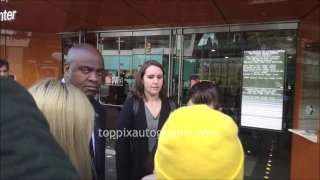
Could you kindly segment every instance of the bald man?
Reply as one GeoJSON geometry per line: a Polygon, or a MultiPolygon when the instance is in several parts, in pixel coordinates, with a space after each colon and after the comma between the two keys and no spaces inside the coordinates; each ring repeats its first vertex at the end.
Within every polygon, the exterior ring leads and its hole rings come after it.
{"type": "Polygon", "coordinates": [[[101,86],[104,74],[104,63],[103,58],[100,52],[94,47],[88,44],[79,44],[72,47],[69,51],[67,55],[66,61],[64,65],[64,82],[72,84],[82,90],[90,100],[95,110],[96,115],[95,120],[95,126],[92,135],[90,145],[90,149],[91,155],[95,168],[97,178],[94,177],[94,179],[101,180],[105,180],[105,153],[106,139],[99,132],[103,132],[106,128],[106,113],[105,109],[99,102],[94,99],[94,97],[98,92],[101,86]]]}

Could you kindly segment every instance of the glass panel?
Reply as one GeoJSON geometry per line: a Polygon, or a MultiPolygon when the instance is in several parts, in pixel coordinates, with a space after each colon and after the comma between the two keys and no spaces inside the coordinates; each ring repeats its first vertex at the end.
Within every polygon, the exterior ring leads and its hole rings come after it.
{"type": "Polygon", "coordinates": [[[295,84],[291,89],[295,96],[295,99],[290,99],[286,102],[295,108],[289,108],[288,115],[289,115],[286,119],[287,127],[287,133],[290,134],[290,140],[292,134],[292,143],[290,177],[292,179],[320,179],[319,168],[320,170],[320,158],[319,154],[320,148],[320,98],[319,99],[320,91],[320,51],[320,8],[319,6],[309,13],[300,21],[299,26],[297,42],[297,47],[296,78],[295,84]],[[289,128],[291,132],[288,132],[289,128]]]}
{"type": "MultiPolygon", "coordinates": [[[[190,34],[184,35],[183,52],[182,93],[181,91],[181,105],[183,106],[187,105],[186,98],[187,93],[193,84],[198,81],[207,80],[215,82],[219,84],[224,96],[225,96],[223,105],[224,109],[232,107],[232,102],[228,98],[227,93],[232,92],[237,86],[239,87],[240,83],[237,79],[236,74],[237,68],[241,68],[241,63],[240,59],[235,52],[228,52],[230,51],[228,43],[228,33],[200,33],[198,34],[190,34]]],[[[238,56],[242,54],[238,52],[238,56]]],[[[177,46],[179,47],[179,42],[177,46]]]]}
{"type": "MultiPolygon", "coordinates": [[[[295,65],[296,59],[295,60],[296,54],[296,30],[271,30],[269,31],[264,31],[242,32],[236,32],[230,33],[230,47],[233,49],[238,49],[239,51],[250,50],[285,50],[286,54],[285,61],[285,77],[284,82],[285,99],[289,98],[287,95],[291,94],[289,89],[290,85],[294,84],[295,65]]],[[[241,103],[235,103],[236,112],[235,117],[239,122],[241,111],[241,103]]],[[[241,91],[237,91],[236,96],[241,99],[241,91]]],[[[284,109],[288,108],[287,107],[285,102],[284,109]]],[[[286,116],[286,114],[283,115],[286,116]]]]}
{"type": "Polygon", "coordinates": [[[302,95],[301,105],[303,110],[306,112],[301,112],[300,117],[299,125],[299,129],[304,130],[317,135],[319,128],[319,104],[320,106],[319,99],[319,92],[320,82],[319,84],[320,76],[319,70],[320,68],[319,62],[320,56],[320,42],[314,42],[316,43],[307,44],[304,50],[303,72],[302,95]]]}
{"type": "MultiPolygon", "coordinates": [[[[234,106],[234,118],[239,124],[239,136],[243,145],[246,155],[246,159],[247,169],[245,173],[245,176],[256,179],[263,175],[267,178],[278,176],[282,178],[289,179],[290,175],[290,168],[291,148],[290,144],[291,140],[288,136],[288,133],[271,131],[266,128],[265,129],[242,127],[240,123],[245,120],[240,118],[244,110],[243,103],[244,92],[242,92],[242,84],[234,95],[235,101],[234,106]],[[269,168],[260,171],[257,167],[264,165],[261,161],[269,162],[269,168]],[[280,167],[282,168],[274,168],[274,166],[280,167]],[[272,167],[272,172],[270,171],[272,167]]],[[[283,101],[283,111],[281,105],[274,109],[284,115],[279,119],[285,122],[286,117],[290,116],[291,108],[286,100],[294,98],[289,86],[294,83],[295,68],[294,68],[296,60],[296,30],[269,30],[267,31],[259,31],[233,32],[229,34],[229,46],[231,50],[242,52],[245,51],[252,51],[267,52],[267,50],[285,50],[285,57],[283,57],[283,62],[278,66],[284,66],[284,90],[283,95],[280,95],[280,105],[283,101]]],[[[259,113],[255,118],[254,123],[252,122],[250,126],[257,123],[261,124],[266,123],[261,115],[269,113],[272,117],[273,113],[269,108],[273,101],[265,102],[260,100],[256,101],[256,105],[251,107],[252,113],[250,114],[259,113]]],[[[255,97],[272,99],[272,97],[265,94],[255,96],[255,97]]],[[[240,69],[238,74],[242,82],[244,81],[241,70],[240,69]]],[[[274,74],[272,69],[270,67],[268,73],[274,74]]],[[[241,59],[242,61],[244,55],[242,53],[241,59]]],[[[278,59],[282,59],[281,54],[278,59]]],[[[273,82],[271,79],[267,82],[273,82]]],[[[265,126],[271,126],[270,124],[265,126]]]]}
{"type": "Polygon", "coordinates": [[[63,58],[63,62],[65,62],[66,58],[67,55],[70,48],[74,45],[79,44],[79,35],[78,33],[74,33],[76,34],[68,35],[68,36],[63,38],[62,41],[62,50],[63,58]]]}
{"type": "Polygon", "coordinates": [[[82,38],[86,44],[89,44],[95,47],[97,47],[97,33],[85,33],[83,37],[82,38]]]}
{"type": "Polygon", "coordinates": [[[168,89],[168,82],[169,74],[168,76],[169,60],[169,35],[156,35],[152,36],[141,36],[133,37],[134,41],[133,50],[133,62],[139,62],[139,66],[140,66],[145,62],[149,60],[154,60],[158,62],[163,65],[165,72],[165,85],[168,89]],[[151,48],[149,52],[148,51],[148,46],[145,50],[144,44],[146,41],[147,45],[149,43],[151,48]]]}
{"type": "MultiPolygon", "coordinates": [[[[117,37],[99,37],[99,48],[101,51],[104,59],[106,74],[106,76],[99,95],[100,102],[105,105],[107,112],[107,121],[106,125],[107,130],[116,130],[116,122],[124,102],[129,92],[135,84],[135,78],[141,66],[148,60],[155,60],[164,65],[165,72],[168,72],[169,60],[169,35],[165,36],[139,36],[117,37]],[[151,43],[151,48],[149,51],[146,43],[151,43]],[[120,78],[118,75],[120,72],[120,78]]],[[[114,171],[107,171],[106,178],[114,178],[115,176],[114,150],[115,142],[115,138],[108,137],[106,145],[107,159],[106,161],[107,167],[114,171]]],[[[166,75],[166,83],[168,79],[168,75],[166,75]]]]}
{"type": "Polygon", "coordinates": [[[181,98],[180,99],[178,98],[179,94],[179,88],[181,89],[179,81],[179,75],[181,70],[179,67],[180,58],[181,44],[181,35],[173,35],[172,42],[172,62],[173,60],[172,67],[172,91],[171,95],[178,105],[182,104],[179,102],[181,98]]]}
{"type": "MultiPolygon", "coordinates": [[[[186,105],[186,95],[192,84],[199,81],[206,80],[212,81],[219,84],[223,97],[223,104],[222,104],[224,112],[233,118],[238,124],[240,120],[241,90],[243,50],[250,50],[285,49],[287,54],[287,62],[286,66],[290,70],[286,70],[286,81],[287,87],[294,82],[295,66],[295,55],[296,37],[295,30],[282,30],[280,31],[266,31],[244,32],[220,33],[208,33],[190,34],[184,35],[183,52],[182,81],[181,104],[182,106],[186,105]]],[[[173,78],[178,75],[179,58],[174,58],[173,78]]],[[[173,95],[177,94],[178,90],[174,88],[177,86],[177,82],[173,82],[173,95]]],[[[177,41],[176,44],[179,49],[181,41],[177,41]]],[[[178,39],[180,38],[178,34],[178,39]]]]}
{"type": "Polygon", "coordinates": [[[28,88],[30,87],[38,81],[44,78],[60,78],[61,74],[62,66],[62,47],[61,49],[62,40],[61,36],[55,34],[35,32],[27,31],[23,31],[9,30],[1,29],[1,39],[0,43],[1,51],[0,58],[3,58],[7,60],[9,64],[9,75],[13,75],[17,81],[25,87],[28,88]]]}
{"type": "Polygon", "coordinates": [[[102,41],[100,44],[101,46],[101,50],[118,50],[118,37],[103,37],[105,38],[101,38],[101,42],[102,41]]]}
{"type": "Polygon", "coordinates": [[[282,157],[284,161],[278,162],[279,166],[284,167],[280,170],[276,170],[278,175],[282,171],[282,177],[290,177],[290,146],[291,139],[288,137],[288,133],[278,133],[268,132],[262,129],[245,129],[240,126],[240,120],[242,96],[242,77],[243,51],[250,50],[285,50],[285,69],[284,74],[285,86],[285,90],[283,98],[284,105],[283,120],[292,117],[292,107],[287,101],[293,98],[292,88],[295,80],[296,48],[296,30],[270,30],[268,31],[258,31],[214,33],[213,32],[183,35],[183,48],[181,45],[181,35],[175,35],[176,39],[173,43],[175,48],[173,48],[174,55],[173,62],[173,79],[172,83],[173,89],[173,96],[181,95],[179,105],[186,106],[186,95],[192,85],[198,81],[207,80],[218,83],[223,97],[222,109],[224,113],[230,116],[239,126],[239,135],[246,153],[245,170],[245,177],[255,179],[261,176],[265,172],[255,169],[260,163],[260,161],[273,161],[269,159],[265,159],[269,157],[268,152],[270,146],[273,148],[277,147],[282,151],[286,153],[282,157]],[[179,70],[180,56],[180,49],[183,49],[182,67],[179,70]],[[182,82],[178,84],[178,77],[182,71],[182,82]],[[178,87],[182,88],[180,94],[178,87]]]}
{"type": "MultiPolygon", "coordinates": [[[[104,106],[107,112],[106,117],[106,130],[110,133],[116,129],[116,123],[121,107],[116,105],[118,87],[123,88],[122,84],[116,79],[120,66],[119,60],[125,61],[126,58],[118,54],[122,51],[118,49],[119,41],[119,37],[99,37],[99,41],[98,48],[101,52],[103,56],[104,60],[105,70],[105,77],[98,96],[99,100],[104,106]]],[[[116,174],[115,153],[114,149],[115,143],[116,138],[109,135],[106,139],[106,179],[112,179],[116,178],[116,174]]],[[[105,136],[108,134],[104,134],[105,136]]]]}
{"type": "Polygon", "coordinates": [[[119,38],[101,38],[100,41],[100,45],[102,49],[102,55],[103,55],[106,72],[106,76],[105,78],[103,87],[101,88],[100,97],[100,101],[105,104],[119,105],[120,104],[116,102],[117,98],[117,90],[121,88],[122,90],[122,81],[120,82],[118,74],[120,69],[121,65],[127,64],[128,57],[124,56],[119,56],[120,51],[122,50],[118,50],[119,40],[119,38]]]}
{"type": "MultiPolygon", "coordinates": [[[[148,60],[155,60],[164,65],[165,70],[167,73],[169,62],[169,36],[137,36],[135,37],[106,37],[100,38],[100,48],[102,48],[102,53],[104,58],[105,64],[106,74],[105,83],[101,90],[100,97],[100,101],[106,104],[121,106],[124,102],[128,93],[132,88],[135,82],[135,77],[137,74],[140,67],[148,60]],[[150,52],[146,49],[146,43],[150,43],[151,47],[150,52]],[[118,75],[119,71],[124,77],[120,78],[119,79],[118,75]],[[120,38],[120,44],[118,43],[120,38]]],[[[168,76],[166,76],[166,80],[168,80],[168,76]]],[[[167,81],[165,86],[168,86],[167,81]]]]}
{"type": "MultiPolygon", "coordinates": [[[[296,30],[275,30],[273,31],[221,32],[217,33],[212,32],[181,35],[174,34],[171,39],[172,65],[172,69],[171,74],[166,76],[166,83],[171,75],[172,92],[171,93],[172,97],[179,101],[179,105],[184,106],[187,104],[186,99],[186,95],[193,83],[204,80],[218,83],[222,93],[223,99],[222,107],[224,113],[230,116],[239,126],[239,136],[246,152],[246,167],[245,177],[256,178],[260,177],[261,172],[255,168],[262,161],[268,160],[268,147],[279,146],[281,141],[283,147],[287,141],[292,141],[283,134],[283,138],[280,133],[267,132],[263,130],[253,129],[245,129],[240,126],[241,103],[243,52],[247,50],[268,50],[277,49],[286,51],[285,72],[286,90],[284,98],[284,111],[289,113],[286,101],[288,97],[292,99],[292,94],[290,90],[291,84],[294,83],[296,49],[296,30]],[[179,75],[182,81],[179,83],[179,75]],[[251,166],[247,164],[248,163],[255,164],[251,166]]],[[[105,83],[101,89],[100,96],[100,101],[106,105],[107,112],[107,130],[114,130],[117,118],[128,91],[134,86],[134,79],[141,65],[146,61],[152,59],[162,63],[167,71],[169,66],[169,36],[158,35],[156,36],[136,36],[120,37],[105,37],[99,39],[99,48],[103,55],[105,63],[105,68],[110,76],[105,78],[105,83]],[[124,75],[124,80],[117,79],[119,72],[124,75]],[[151,48],[148,52],[147,43],[151,43],[151,48]],[[122,84],[127,84],[127,87],[122,84]]],[[[107,174],[108,177],[115,177],[115,165],[113,160],[115,139],[109,137],[107,140],[107,163],[110,170],[107,174]]],[[[285,159],[281,164],[284,177],[289,177],[289,156],[288,153],[283,156],[285,159]]],[[[291,115],[284,113],[284,118],[291,115]]],[[[288,150],[287,146],[284,150],[288,150]]]]}

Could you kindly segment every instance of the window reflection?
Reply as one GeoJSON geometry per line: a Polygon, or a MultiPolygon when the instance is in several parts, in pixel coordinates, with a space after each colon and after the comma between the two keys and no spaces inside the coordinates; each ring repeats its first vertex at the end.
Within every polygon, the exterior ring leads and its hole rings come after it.
{"type": "Polygon", "coordinates": [[[105,104],[114,105],[120,107],[122,106],[128,94],[132,89],[135,83],[135,78],[141,66],[148,60],[155,60],[164,65],[165,69],[169,68],[168,67],[169,53],[169,35],[157,35],[155,36],[140,36],[118,37],[101,37],[99,41],[99,46],[101,47],[105,65],[106,74],[104,80],[104,84],[101,88],[100,97],[100,101],[105,104]],[[146,45],[148,42],[151,46],[149,53],[146,46],[146,45]]]}
{"type": "Polygon", "coordinates": [[[77,34],[73,34],[69,36],[63,38],[62,42],[62,46],[63,60],[65,62],[67,54],[68,54],[69,49],[73,46],[77,44],[79,44],[79,36],[77,34]]]}
{"type": "MultiPolygon", "coordinates": [[[[233,32],[212,33],[213,32],[184,35],[184,47],[183,66],[181,104],[182,106],[186,105],[186,95],[192,84],[198,81],[206,80],[218,83],[223,95],[223,106],[224,112],[232,117],[237,123],[240,121],[241,99],[241,91],[243,51],[248,50],[286,50],[286,85],[286,91],[288,91],[288,85],[293,84],[294,82],[296,50],[296,30],[275,30],[271,31],[233,32]]],[[[174,71],[173,78],[178,77],[179,71],[174,71]]],[[[178,68],[178,61],[174,60],[174,67],[178,68]]],[[[177,81],[173,81],[173,88],[177,87],[177,81]]],[[[179,40],[175,44],[179,45],[179,40]]],[[[173,90],[177,93],[178,89],[173,90]]]]}
{"type": "Polygon", "coordinates": [[[45,33],[25,31],[21,31],[9,30],[1,29],[1,58],[5,58],[9,62],[10,66],[9,74],[15,75],[17,81],[21,84],[27,88],[31,86],[40,79],[49,77],[58,78],[61,76],[62,72],[62,50],[61,45],[62,43],[60,35],[45,33]]]}

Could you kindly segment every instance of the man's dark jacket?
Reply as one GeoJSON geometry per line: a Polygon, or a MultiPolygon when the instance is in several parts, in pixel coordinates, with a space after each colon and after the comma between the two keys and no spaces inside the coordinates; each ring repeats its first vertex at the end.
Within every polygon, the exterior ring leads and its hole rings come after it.
{"type": "Polygon", "coordinates": [[[95,139],[95,154],[94,162],[98,180],[105,180],[105,155],[106,139],[107,138],[103,137],[103,132],[106,128],[106,111],[104,107],[96,100],[92,98],[90,98],[90,102],[91,102],[94,108],[96,114],[95,117],[94,135],[95,139]],[[100,134],[99,132],[100,129],[100,134]]]}
{"type": "MultiPolygon", "coordinates": [[[[95,151],[94,162],[95,171],[97,176],[97,180],[105,180],[105,155],[106,139],[107,138],[103,137],[103,132],[106,128],[106,112],[105,108],[101,105],[102,104],[93,98],[89,98],[90,101],[95,111],[94,135],[95,139],[95,151]],[[100,134],[99,132],[100,129],[100,134]]],[[[61,82],[65,83],[65,81],[62,76],[61,82]]],[[[95,180],[96,180],[94,176],[93,178],[95,180]]],[[[92,153],[91,156],[92,158],[92,153]]]]}
{"type": "Polygon", "coordinates": [[[79,180],[80,178],[65,152],[56,141],[53,135],[51,134],[48,122],[37,106],[31,94],[23,87],[12,80],[5,78],[0,78],[0,100],[1,104],[0,109],[1,130],[0,141],[1,142],[0,149],[1,153],[0,164],[0,179],[3,180],[24,179],[29,180],[33,179],[54,180],[60,179],[79,180]]]}

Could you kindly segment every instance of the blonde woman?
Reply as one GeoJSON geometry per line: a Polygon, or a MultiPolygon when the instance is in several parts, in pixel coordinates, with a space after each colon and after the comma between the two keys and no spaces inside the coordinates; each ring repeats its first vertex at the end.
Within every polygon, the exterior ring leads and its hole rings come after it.
{"type": "Polygon", "coordinates": [[[40,81],[29,89],[36,102],[38,107],[42,112],[46,118],[50,126],[50,130],[57,141],[66,153],[75,167],[82,180],[92,179],[92,166],[89,149],[88,147],[90,142],[91,134],[93,130],[94,122],[94,110],[88,99],[82,91],[72,85],[61,83],[60,81],[52,79],[46,79],[40,81]]]}

